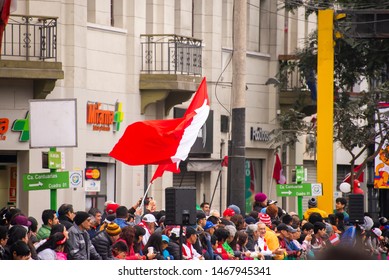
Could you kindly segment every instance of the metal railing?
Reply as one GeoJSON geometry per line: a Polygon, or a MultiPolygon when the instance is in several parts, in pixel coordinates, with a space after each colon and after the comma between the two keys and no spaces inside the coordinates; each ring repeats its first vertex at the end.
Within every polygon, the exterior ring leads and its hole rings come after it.
{"type": "Polygon", "coordinates": [[[8,58],[24,60],[34,60],[38,61],[53,60],[57,61],[57,17],[49,17],[25,15],[11,15],[4,32],[1,51],[1,59],[6,59],[8,58]]]}
{"type": "Polygon", "coordinates": [[[198,75],[202,75],[202,41],[194,38],[176,35],[174,34],[153,34],[149,35],[141,35],[141,45],[142,63],[141,70],[143,73],[154,74],[175,74],[198,75]]]}
{"type": "Polygon", "coordinates": [[[279,74],[280,86],[280,90],[283,91],[308,90],[305,84],[305,82],[304,78],[301,74],[301,72],[294,60],[282,60],[284,61],[280,61],[280,70],[278,76],[279,74]]]}

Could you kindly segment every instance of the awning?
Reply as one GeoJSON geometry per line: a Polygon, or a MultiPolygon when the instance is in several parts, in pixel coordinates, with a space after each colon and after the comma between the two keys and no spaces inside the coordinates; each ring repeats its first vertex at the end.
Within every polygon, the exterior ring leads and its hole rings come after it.
{"type": "Polygon", "coordinates": [[[223,159],[211,159],[195,158],[191,158],[187,160],[187,171],[191,172],[191,171],[195,172],[212,171],[220,171],[222,168],[221,162],[222,164],[223,159]]]}

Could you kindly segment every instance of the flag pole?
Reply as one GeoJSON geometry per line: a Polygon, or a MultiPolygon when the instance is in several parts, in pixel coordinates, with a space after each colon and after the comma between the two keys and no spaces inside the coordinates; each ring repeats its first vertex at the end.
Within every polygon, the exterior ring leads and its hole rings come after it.
{"type": "Polygon", "coordinates": [[[273,177],[274,173],[275,157],[275,153],[273,153],[273,161],[272,168],[273,166],[272,171],[272,175],[270,179],[270,183],[269,185],[270,187],[268,195],[270,198],[272,194],[273,183],[274,179],[273,177]]]}
{"type": "Polygon", "coordinates": [[[144,204],[144,201],[152,184],[152,182],[150,182],[145,192],[140,205],[138,208],[139,210],[139,208],[142,209],[144,204]]]}

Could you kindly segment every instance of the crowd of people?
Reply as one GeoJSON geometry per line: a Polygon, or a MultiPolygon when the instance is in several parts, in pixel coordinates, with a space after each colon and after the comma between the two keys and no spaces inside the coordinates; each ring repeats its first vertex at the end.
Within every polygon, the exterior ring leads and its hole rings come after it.
{"type": "Polygon", "coordinates": [[[237,205],[230,205],[222,213],[210,208],[210,203],[203,202],[196,212],[196,225],[165,225],[165,210],[157,210],[155,201],[150,197],[145,199],[145,210],[141,206],[141,199],[129,208],[111,201],[106,201],[103,211],[93,207],[87,212],[74,210],[72,204],[63,204],[56,210],[46,209],[42,211],[40,227],[35,217],[28,217],[15,207],[2,208],[0,215],[0,260],[155,260],[294,260],[327,259],[387,259],[389,243],[389,225],[386,217],[373,220],[366,212],[362,223],[352,223],[347,212],[347,200],[343,198],[336,198],[336,208],[330,215],[317,207],[317,202],[314,197],[309,200],[307,210],[301,218],[294,212],[288,213],[277,205],[277,201],[268,199],[266,193],[256,193],[251,213],[243,213],[237,205]]]}

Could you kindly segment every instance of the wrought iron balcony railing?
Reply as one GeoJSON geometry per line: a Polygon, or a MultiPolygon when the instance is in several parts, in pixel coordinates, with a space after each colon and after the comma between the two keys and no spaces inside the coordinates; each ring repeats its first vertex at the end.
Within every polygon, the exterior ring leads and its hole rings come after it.
{"type": "Polygon", "coordinates": [[[41,61],[50,60],[57,61],[57,18],[55,17],[34,16],[28,15],[11,15],[4,32],[1,51],[1,59],[5,58],[19,60],[30,60],[41,61]]]}
{"type": "Polygon", "coordinates": [[[176,35],[174,34],[151,34],[149,35],[141,35],[141,43],[142,65],[141,72],[149,74],[174,74],[197,75],[202,75],[202,41],[194,38],[176,35]]]}

